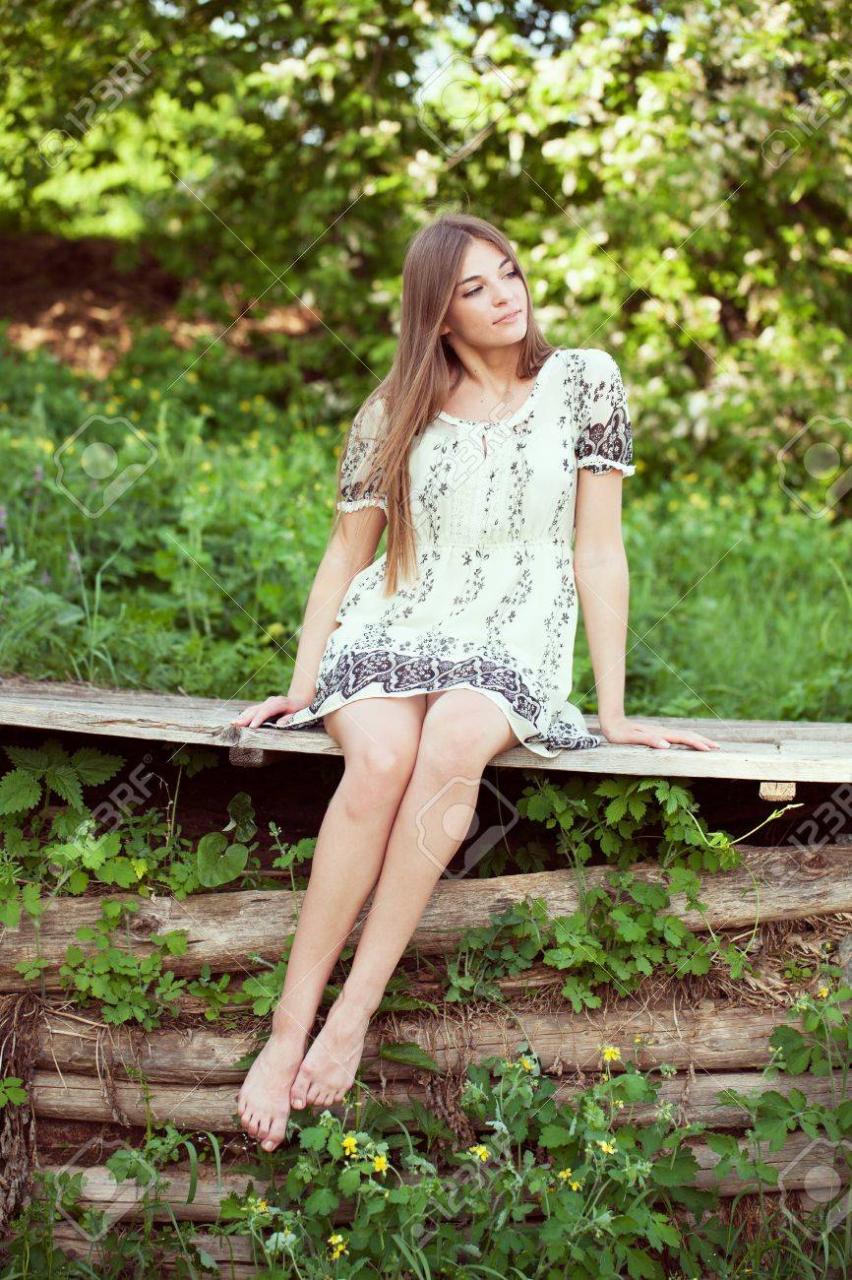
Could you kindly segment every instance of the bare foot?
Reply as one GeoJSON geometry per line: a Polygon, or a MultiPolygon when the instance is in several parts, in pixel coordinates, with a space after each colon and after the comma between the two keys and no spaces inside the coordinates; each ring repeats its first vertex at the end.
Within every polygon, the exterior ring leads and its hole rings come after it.
{"type": "Polygon", "coordinates": [[[237,1109],[244,1130],[259,1141],[266,1151],[273,1151],[284,1139],[290,1110],[290,1089],[303,1058],[307,1036],[289,1030],[272,1034],[253,1063],[243,1083],[237,1098],[237,1109]]]}
{"type": "Polygon", "coordinates": [[[294,1109],[300,1110],[307,1105],[327,1106],[342,1099],[352,1084],[363,1053],[365,1039],[371,1015],[367,1009],[348,998],[341,992],[331,1009],[319,1034],[311,1045],[293,1082],[290,1098],[294,1109]]]}

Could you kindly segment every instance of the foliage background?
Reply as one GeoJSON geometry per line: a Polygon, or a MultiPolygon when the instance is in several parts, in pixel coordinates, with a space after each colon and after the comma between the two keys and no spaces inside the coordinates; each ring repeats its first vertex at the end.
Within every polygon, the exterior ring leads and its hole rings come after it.
{"type": "MultiPolygon", "coordinates": [[[[60,4],[8,7],[0,14],[3,82],[0,148],[0,230],[8,257],[35,236],[62,236],[72,253],[83,237],[109,238],[128,273],[152,258],[179,283],[169,325],[138,318],[128,350],[117,344],[103,378],[58,361],[47,344],[3,338],[0,444],[3,468],[0,670],[250,699],[285,690],[306,595],[332,519],[334,458],[351,414],[393,358],[405,244],[418,226],[446,208],[471,210],[502,225],[524,259],[540,321],[552,342],[611,350],[625,377],[634,422],[637,473],[625,486],[625,539],[632,569],[627,711],[711,716],[849,718],[850,603],[848,329],[849,63],[841,3],[514,5],[326,3],[181,6],[118,1],[107,6],[60,4]],[[56,451],[93,412],[134,423],[156,450],[156,463],[100,517],[88,518],[56,486],[56,451]]],[[[593,711],[593,684],[582,638],[575,666],[576,699],[593,711]]]]}

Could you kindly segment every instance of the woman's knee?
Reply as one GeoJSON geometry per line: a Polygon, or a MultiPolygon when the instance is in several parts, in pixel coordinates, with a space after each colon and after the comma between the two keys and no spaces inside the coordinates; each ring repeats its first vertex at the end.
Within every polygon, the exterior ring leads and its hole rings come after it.
{"type": "Polygon", "coordinates": [[[468,699],[465,707],[448,697],[435,703],[424,719],[418,752],[418,761],[443,774],[463,773],[477,778],[491,759],[503,749],[509,738],[508,724],[502,712],[491,704],[484,708],[468,699]]]}
{"type": "Polygon", "coordinates": [[[399,734],[380,741],[367,738],[348,747],[344,752],[344,775],[341,785],[347,804],[351,810],[371,809],[384,802],[398,801],[411,776],[417,756],[417,736],[412,734],[399,734]]]}

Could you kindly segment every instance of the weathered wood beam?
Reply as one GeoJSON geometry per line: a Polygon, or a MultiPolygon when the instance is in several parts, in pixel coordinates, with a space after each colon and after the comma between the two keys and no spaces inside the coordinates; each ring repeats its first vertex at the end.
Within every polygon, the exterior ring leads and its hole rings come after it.
{"type": "MultiPolygon", "coordinates": [[[[43,1118],[137,1125],[170,1123],[182,1130],[229,1133],[241,1130],[236,1109],[236,1085],[205,1085],[139,1084],[113,1080],[108,1087],[96,1078],[36,1071],[30,1090],[35,1114],[43,1118]]],[[[702,1123],[720,1129],[745,1128],[750,1122],[747,1111],[718,1100],[719,1090],[730,1088],[757,1096],[770,1087],[783,1094],[798,1088],[810,1102],[836,1108],[845,1099],[842,1072],[826,1077],[780,1077],[768,1085],[764,1076],[756,1072],[685,1073],[661,1082],[659,1103],[672,1103],[682,1123],[702,1123]]],[[[397,1081],[381,1087],[364,1083],[358,1091],[363,1101],[372,1099],[393,1110],[416,1100],[429,1110],[428,1093],[421,1083],[397,1081]]],[[[612,1119],[615,1127],[628,1122],[647,1126],[657,1118],[659,1104],[628,1104],[612,1119]]],[[[557,1083],[555,1100],[565,1104],[579,1096],[583,1089],[566,1081],[557,1083]]],[[[353,1105],[340,1103],[328,1108],[338,1115],[353,1114],[353,1105]]],[[[472,1127],[487,1131],[473,1120],[472,1127]]]]}
{"type": "MultiPolygon", "coordinates": [[[[304,893],[281,890],[193,895],[182,901],[169,897],[145,898],[123,928],[113,934],[119,946],[141,955],[150,951],[150,935],[180,929],[189,936],[185,955],[164,958],[164,966],[181,975],[197,975],[205,964],[217,971],[248,973],[280,957],[285,938],[295,930],[304,893]]],[[[737,928],[772,920],[803,919],[852,910],[852,845],[827,845],[806,850],[790,846],[767,848],[741,846],[743,861],[738,869],[700,877],[700,901],[706,904],[706,913],[689,908],[681,894],[673,898],[671,912],[693,930],[737,928]]],[[[480,879],[466,878],[439,880],[406,950],[439,956],[455,950],[464,930],[489,924],[492,918],[528,896],[545,899],[550,916],[570,915],[580,906],[580,885],[576,871],[563,870],[480,879]]],[[[37,926],[26,916],[16,930],[6,930],[0,942],[0,992],[33,989],[16,971],[16,964],[42,958],[49,962],[40,979],[46,991],[59,988],[58,970],[79,927],[96,925],[102,912],[98,898],[62,898],[49,901],[37,926]]],[[[630,869],[639,879],[662,884],[666,875],[656,863],[640,863],[630,869]]],[[[611,867],[587,867],[581,877],[589,888],[606,884],[611,867]]],[[[371,907],[372,897],[364,904],[347,941],[355,945],[371,907]]],[[[138,896],[110,895],[140,903],[138,896]]]]}
{"type": "MultiPolygon", "coordinates": [[[[523,1044],[537,1055],[545,1072],[599,1071],[603,1044],[618,1047],[623,1062],[632,1061],[645,1072],[665,1063],[706,1072],[763,1069],[772,1059],[769,1038],[784,1017],[786,1010],[761,1010],[720,1000],[705,1000],[698,1009],[674,1009],[671,1004],[655,1008],[635,998],[614,1002],[608,1010],[577,1015],[567,1009],[551,1015],[515,1008],[510,1015],[497,1010],[467,1014],[463,1019],[425,1013],[383,1015],[369,1026],[360,1070],[363,1080],[410,1080],[411,1068],[381,1057],[382,1045],[411,1042],[429,1054],[443,1073],[494,1055],[514,1058],[523,1044]]],[[[87,1025],[78,1018],[49,1013],[42,1021],[35,1043],[35,1065],[44,1071],[93,1077],[102,1074],[168,1084],[233,1084],[241,1082],[246,1069],[234,1066],[258,1044],[265,1025],[260,1019],[251,1030],[229,1033],[204,1026],[147,1032],[87,1025]]]]}
{"type": "MultiPolygon", "coordinates": [[[[725,721],[718,718],[643,717],[663,731],[680,728],[701,732],[721,743],[719,751],[698,752],[678,745],[665,750],[632,745],[605,745],[585,751],[565,750],[554,757],[542,757],[518,745],[493,759],[500,767],[642,776],[737,778],[773,781],[779,777],[795,781],[847,782],[852,776],[852,725],[838,722],[725,721]]],[[[0,724],[166,742],[199,743],[226,748],[253,749],[283,755],[290,752],[341,756],[342,750],[320,725],[295,730],[240,729],[229,723],[246,700],[187,697],[139,690],[108,690],[64,682],[43,682],[9,678],[0,681],[0,724]]],[[[600,729],[596,715],[586,716],[592,732],[600,729]]]]}

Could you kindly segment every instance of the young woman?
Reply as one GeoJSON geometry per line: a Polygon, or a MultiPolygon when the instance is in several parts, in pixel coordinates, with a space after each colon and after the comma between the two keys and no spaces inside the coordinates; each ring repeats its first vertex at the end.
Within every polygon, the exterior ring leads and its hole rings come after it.
{"type": "Polygon", "coordinates": [[[344,753],[344,773],[319,830],[309,881],[270,1038],[250,1069],[237,1099],[242,1126],[269,1151],[283,1140],[290,1110],[340,1101],[353,1082],[369,1022],[437,881],[469,830],[485,765],[519,743],[541,756],[608,743],[716,749],[719,744],[697,733],[660,731],[629,720],[623,710],[629,577],[620,525],[622,476],[633,474],[631,425],[620,371],[611,356],[597,348],[553,348],[537,328],[525,277],[508,240],[491,224],[473,216],[442,216],[416,234],[405,257],[399,346],[392,370],[355,416],[340,459],[336,518],[308,600],[289,694],[247,708],[234,725],[286,729],[320,721],[344,753]],[[578,597],[582,608],[595,678],[601,734],[591,734],[578,708],[569,701],[578,597]],[[317,1037],[305,1048],[327,980],[366,899],[375,888],[349,974],[317,1037]],[[372,559],[386,525],[387,552],[372,559]]]}

